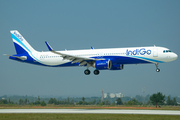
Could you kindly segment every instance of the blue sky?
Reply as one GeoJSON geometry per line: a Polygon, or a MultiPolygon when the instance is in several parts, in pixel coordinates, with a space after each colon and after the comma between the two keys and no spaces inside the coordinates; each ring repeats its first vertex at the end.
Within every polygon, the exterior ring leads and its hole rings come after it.
{"type": "MultiPolygon", "coordinates": [[[[179,75],[180,68],[179,59],[169,63],[164,63],[159,65],[161,72],[157,73],[155,70],[156,68],[154,64],[136,65],[125,65],[124,70],[116,71],[109,71],[107,70],[101,71],[100,75],[96,76],[92,74],[88,76],[84,75],[84,71],[87,67],[53,68],[26,64],[10,60],[1,54],[15,54],[14,46],[10,34],[10,30],[18,30],[31,45],[35,49],[39,51],[48,51],[47,47],[43,41],[48,41],[55,50],[64,50],[89,49],[92,45],[95,49],[100,48],[138,47],[143,46],[154,46],[152,45],[167,47],[180,56],[180,0],[175,0],[171,1],[167,0],[135,0],[115,0],[111,1],[101,0],[79,0],[75,1],[71,0],[65,1],[55,0],[51,1],[47,0],[30,1],[18,0],[14,1],[0,0],[0,34],[0,55],[1,62],[0,79],[0,95],[35,95],[74,96],[101,96],[101,88],[106,92],[120,92],[127,96],[142,95],[142,87],[145,86],[145,94],[152,94],[158,92],[168,95],[170,94],[179,96],[180,86],[180,73],[179,75]]],[[[95,69],[91,68],[89,69],[92,71],[95,69]]]]}

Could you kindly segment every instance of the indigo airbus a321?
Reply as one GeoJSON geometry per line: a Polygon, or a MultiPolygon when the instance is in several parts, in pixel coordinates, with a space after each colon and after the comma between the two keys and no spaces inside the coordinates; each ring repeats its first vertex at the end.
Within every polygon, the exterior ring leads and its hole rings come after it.
{"type": "Polygon", "coordinates": [[[159,72],[158,64],[172,61],[176,60],[178,58],[177,54],[176,54],[172,52],[168,49],[164,47],[158,47],[154,46],[148,47],[139,47],[121,48],[99,49],[95,49],[91,47],[91,49],[81,50],[74,50],[56,51],[46,42],[45,42],[49,50],[49,51],[45,52],[41,52],[37,51],[31,47],[31,46],[17,30],[12,30],[10,32],[12,36],[12,40],[13,40],[16,51],[15,55],[4,55],[9,56],[9,59],[32,64],[45,66],[52,67],[61,67],[82,66],[86,66],[87,68],[84,72],[86,75],[90,75],[90,70],[88,68],[91,67],[95,68],[94,73],[96,75],[100,74],[99,70],[122,70],[126,64],[148,64],[152,63],[156,65],[156,71],[159,72]]]}

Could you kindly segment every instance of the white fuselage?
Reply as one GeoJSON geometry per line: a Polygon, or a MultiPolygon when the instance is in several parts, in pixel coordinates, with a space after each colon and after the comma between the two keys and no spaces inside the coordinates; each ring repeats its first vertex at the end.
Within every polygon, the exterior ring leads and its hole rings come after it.
{"type": "MultiPolygon", "coordinates": [[[[126,60],[120,60],[120,62],[117,61],[118,63],[123,64],[130,64],[149,63],[160,63],[169,62],[174,60],[177,59],[177,55],[175,53],[171,52],[169,52],[169,49],[162,47],[132,47],[130,48],[117,48],[103,49],[99,49],[81,50],[76,50],[60,51],[56,51],[62,53],[80,57],[91,58],[96,57],[94,58],[114,59],[119,58],[119,59],[123,57],[126,60]],[[133,58],[136,59],[137,61],[138,62],[133,62],[133,59],[131,62],[130,58],[133,58]],[[149,53],[145,53],[143,52],[145,51],[147,52],[147,49],[149,53]],[[137,60],[137,59],[142,60],[140,61],[137,60]],[[129,53],[129,54],[127,53],[128,51],[129,53]],[[142,62],[143,61],[145,62],[142,62]]],[[[64,64],[72,61],[64,59],[59,55],[54,53],[47,51],[49,52],[39,52],[33,53],[36,58],[37,58],[37,62],[39,62],[43,64],[51,66],[64,64]]]]}

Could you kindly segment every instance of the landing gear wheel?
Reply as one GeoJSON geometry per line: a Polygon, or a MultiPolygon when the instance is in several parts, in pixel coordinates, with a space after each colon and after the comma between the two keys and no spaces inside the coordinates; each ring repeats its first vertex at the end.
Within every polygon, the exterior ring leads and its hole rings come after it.
{"type": "Polygon", "coordinates": [[[158,68],[157,67],[156,72],[160,72],[160,69],[158,68]]]}
{"type": "Polygon", "coordinates": [[[88,69],[87,69],[83,72],[87,75],[91,74],[90,73],[90,70],[88,69]]]}
{"type": "Polygon", "coordinates": [[[94,74],[97,75],[100,73],[99,70],[94,70],[94,74]]]}

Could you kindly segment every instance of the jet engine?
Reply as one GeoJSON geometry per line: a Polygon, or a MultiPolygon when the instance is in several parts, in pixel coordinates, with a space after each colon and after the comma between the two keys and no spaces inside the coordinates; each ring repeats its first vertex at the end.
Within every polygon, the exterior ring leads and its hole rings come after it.
{"type": "Polygon", "coordinates": [[[125,67],[124,66],[123,64],[112,64],[112,61],[110,60],[98,60],[100,61],[96,61],[93,66],[95,68],[98,70],[109,70],[107,69],[112,70],[121,70],[125,67]]]}
{"type": "Polygon", "coordinates": [[[93,67],[99,70],[104,70],[109,69],[110,70],[112,65],[111,62],[111,60],[99,60],[95,62],[93,67]]]}

